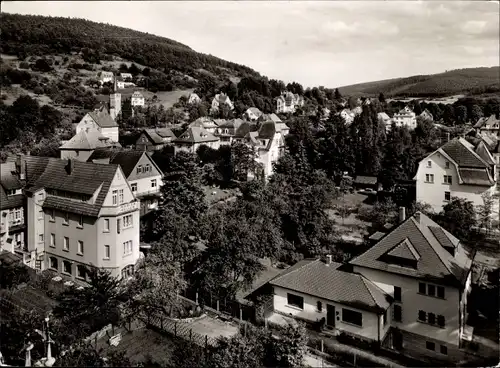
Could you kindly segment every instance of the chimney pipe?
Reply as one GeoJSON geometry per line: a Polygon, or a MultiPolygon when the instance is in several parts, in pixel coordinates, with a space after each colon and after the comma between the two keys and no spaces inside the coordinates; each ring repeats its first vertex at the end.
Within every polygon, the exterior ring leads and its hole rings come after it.
{"type": "Polygon", "coordinates": [[[446,142],[449,142],[450,140],[450,134],[448,131],[446,134],[446,142]]]}
{"type": "Polygon", "coordinates": [[[332,262],[332,255],[328,254],[330,255],[326,255],[326,265],[330,265],[332,262]]]}
{"type": "Polygon", "coordinates": [[[405,221],[406,219],[406,211],[405,207],[399,207],[399,223],[401,223],[405,221]]]}

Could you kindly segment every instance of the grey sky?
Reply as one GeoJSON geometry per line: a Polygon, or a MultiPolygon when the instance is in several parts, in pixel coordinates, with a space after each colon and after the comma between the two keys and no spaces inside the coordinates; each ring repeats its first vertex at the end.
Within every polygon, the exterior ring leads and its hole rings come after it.
{"type": "Polygon", "coordinates": [[[295,80],[307,86],[321,85],[332,87],[387,78],[434,73],[457,68],[499,65],[499,1],[317,1],[246,1],[122,2],[47,2],[2,2],[2,12],[74,17],[113,24],[159,35],[179,41],[198,51],[250,66],[264,75],[289,81],[295,80]]]}

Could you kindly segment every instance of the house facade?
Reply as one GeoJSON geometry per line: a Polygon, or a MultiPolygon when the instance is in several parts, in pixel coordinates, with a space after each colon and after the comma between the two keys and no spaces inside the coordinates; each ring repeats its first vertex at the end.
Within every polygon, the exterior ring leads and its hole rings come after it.
{"type": "Polygon", "coordinates": [[[100,74],[99,79],[101,83],[101,84],[114,81],[114,76],[113,72],[105,71],[101,71],[100,74]]]}
{"type": "Polygon", "coordinates": [[[220,142],[219,138],[215,136],[211,133],[202,127],[198,126],[190,126],[186,131],[173,141],[174,145],[174,150],[176,154],[180,151],[184,151],[194,153],[203,145],[205,145],[213,149],[217,150],[220,146],[220,142]]]}
{"type": "Polygon", "coordinates": [[[76,128],[76,135],[82,131],[96,130],[100,132],[100,134],[114,142],[119,142],[119,127],[117,123],[113,119],[109,113],[105,110],[94,110],[94,111],[87,113],[77,125],[76,128]]]}
{"type": "Polygon", "coordinates": [[[140,92],[136,91],[132,94],[131,99],[131,103],[132,107],[137,107],[135,106],[144,107],[145,105],[145,101],[144,97],[140,92]]]}
{"type": "Polygon", "coordinates": [[[212,134],[215,134],[217,130],[218,125],[217,120],[221,123],[226,122],[226,120],[220,119],[212,119],[208,117],[201,117],[190,123],[188,127],[197,127],[202,128],[212,134]]]}
{"type": "Polygon", "coordinates": [[[345,121],[346,124],[350,124],[353,122],[356,115],[352,110],[346,109],[344,109],[339,113],[341,118],[345,121]]]}
{"type": "Polygon", "coordinates": [[[434,119],[432,114],[426,109],[418,116],[422,119],[425,120],[433,121],[434,119]]]}
{"type": "Polygon", "coordinates": [[[36,261],[36,268],[52,270],[71,279],[87,280],[85,267],[92,266],[108,270],[114,276],[127,278],[133,273],[135,265],[139,258],[139,204],[118,165],[107,165],[42,157],[25,156],[23,159],[26,165],[27,181],[25,189],[27,204],[27,250],[36,261]]]}
{"type": "Polygon", "coordinates": [[[494,114],[488,117],[483,117],[478,120],[474,126],[475,129],[481,134],[491,135],[496,137],[500,137],[500,119],[497,119],[495,115],[494,114]]]}
{"type": "Polygon", "coordinates": [[[396,127],[400,127],[405,126],[409,129],[412,130],[416,128],[417,124],[416,119],[416,115],[412,110],[410,107],[407,106],[401,110],[397,113],[395,113],[392,119],[392,123],[394,123],[396,127]]]}
{"type": "Polygon", "coordinates": [[[248,108],[245,112],[244,115],[247,120],[253,121],[257,121],[263,114],[259,109],[255,107],[250,107],[252,108],[248,108]]]}
{"type": "Polygon", "coordinates": [[[135,144],[137,150],[145,150],[149,152],[154,151],[162,150],[166,146],[170,145],[175,138],[175,134],[168,128],[164,127],[165,128],[144,129],[141,133],[135,144]]]}
{"type": "Polygon", "coordinates": [[[103,135],[96,129],[92,128],[88,128],[88,130],[81,130],[68,141],[63,143],[59,150],[61,159],[67,159],[72,158],[81,161],[87,161],[96,148],[111,147],[120,147],[120,144],[103,135]]]}
{"type": "Polygon", "coordinates": [[[211,108],[211,112],[215,112],[219,111],[220,107],[224,106],[230,110],[234,110],[234,106],[232,102],[228,96],[222,93],[218,94],[216,94],[212,101],[211,108]]]}
{"type": "MultiPolygon", "coordinates": [[[[490,163],[476,153],[472,144],[462,138],[450,141],[423,159],[419,164],[416,176],[413,178],[416,182],[416,200],[430,204],[435,212],[440,212],[443,206],[450,201],[452,197],[457,197],[472,201],[475,206],[483,205],[483,196],[493,196],[497,195],[495,166],[492,157],[490,163]]],[[[498,220],[498,201],[494,201],[492,220],[498,220]]]]}
{"type": "Polygon", "coordinates": [[[200,97],[195,93],[191,93],[189,96],[188,101],[189,104],[197,104],[202,102],[200,97]]]}
{"type": "Polygon", "coordinates": [[[298,107],[304,107],[304,98],[298,94],[294,94],[290,92],[283,92],[280,96],[276,98],[276,113],[294,113],[298,107]]]}

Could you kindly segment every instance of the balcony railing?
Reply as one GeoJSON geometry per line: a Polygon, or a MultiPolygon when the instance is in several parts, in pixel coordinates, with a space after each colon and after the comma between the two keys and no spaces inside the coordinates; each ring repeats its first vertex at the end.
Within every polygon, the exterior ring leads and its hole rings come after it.
{"type": "Polygon", "coordinates": [[[105,216],[110,215],[118,215],[122,213],[134,211],[139,209],[140,207],[140,201],[138,200],[134,200],[134,201],[122,204],[121,205],[112,207],[108,206],[103,206],[101,210],[101,215],[105,216]]]}

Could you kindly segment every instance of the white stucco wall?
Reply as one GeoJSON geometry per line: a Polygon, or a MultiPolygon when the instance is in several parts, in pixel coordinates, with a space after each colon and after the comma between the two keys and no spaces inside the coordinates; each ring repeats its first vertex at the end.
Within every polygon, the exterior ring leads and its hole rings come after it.
{"type": "Polygon", "coordinates": [[[444,286],[445,290],[445,299],[419,294],[419,282],[424,282],[413,278],[387,272],[355,266],[353,271],[361,274],[392,296],[394,295],[394,286],[401,287],[401,302],[396,304],[402,305],[402,323],[392,321],[392,325],[399,328],[419,335],[426,336],[458,346],[459,342],[460,326],[460,311],[459,290],[455,288],[434,283],[429,283],[435,285],[444,286]],[[445,318],[445,328],[441,328],[417,321],[419,309],[436,315],[443,315],[445,318]]]}
{"type": "MultiPolygon", "coordinates": [[[[334,306],[335,310],[338,314],[339,320],[335,320],[335,328],[373,340],[378,341],[379,335],[378,325],[381,321],[381,317],[374,313],[358,309],[304,294],[278,287],[274,287],[274,293],[273,300],[274,310],[288,315],[305,319],[315,322],[327,317],[327,304],[334,306]],[[362,327],[342,321],[342,308],[348,309],[362,313],[362,327]],[[287,305],[287,293],[289,293],[300,296],[304,298],[304,308],[302,311],[296,307],[287,305]],[[322,312],[317,311],[317,303],[319,300],[322,304],[322,312]]],[[[383,330],[380,330],[380,338],[382,339],[383,330]]],[[[386,329],[389,327],[389,323],[387,323],[386,329]]]]}

